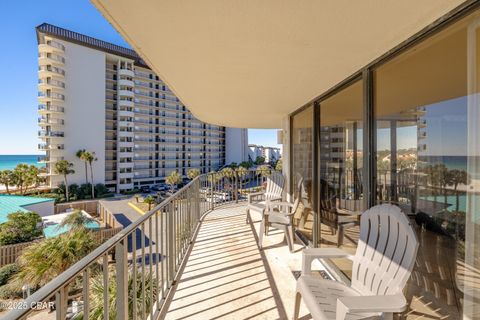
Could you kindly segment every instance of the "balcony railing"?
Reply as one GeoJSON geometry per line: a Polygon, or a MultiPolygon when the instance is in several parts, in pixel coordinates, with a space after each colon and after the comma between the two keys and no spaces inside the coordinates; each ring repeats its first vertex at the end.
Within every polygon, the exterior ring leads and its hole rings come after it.
{"type": "Polygon", "coordinates": [[[65,46],[62,44],[56,41],[52,40],[48,40],[47,42],[47,46],[48,45],[55,48],[59,49],[63,51],[65,51],[65,46]]]}
{"type": "Polygon", "coordinates": [[[41,104],[39,105],[38,106],[38,110],[41,111],[62,112],[61,113],[65,112],[64,111],[64,107],[57,106],[53,105],[49,105],[41,104]]]}
{"type": "Polygon", "coordinates": [[[38,131],[38,136],[41,137],[64,137],[64,132],[60,131],[49,131],[42,130],[38,131]]]}
{"type": "Polygon", "coordinates": [[[163,306],[180,271],[180,267],[190,247],[202,216],[222,204],[237,202],[246,198],[246,192],[255,190],[262,185],[268,172],[247,171],[242,174],[228,177],[215,173],[201,175],[104,243],[74,265],[24,300],[22,304],[28,307],[12,310],[2,318],[7,320],[22,319],[35,311],[31,306],[38,306],[40,302],[55,301],[56,319],[65,319],[68,311],[70,317],[88,319],[93,310],[101,312],[104,319],[110,319],[114,312],[116,319],[157,319],[163,306]],[[102,289],[103,295],[91,298],[91,286],[102,286],[108,290],[102,289]]]}

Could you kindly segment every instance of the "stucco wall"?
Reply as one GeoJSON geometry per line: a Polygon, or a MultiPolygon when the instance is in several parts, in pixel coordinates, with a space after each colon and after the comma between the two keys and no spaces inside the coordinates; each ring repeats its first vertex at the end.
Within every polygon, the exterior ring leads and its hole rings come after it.
{"type": "Polygon", "coordinates": [[[23,207],[28,210],[36,213],[43,217],[44,216],[46,216],[51,215],[55,213],[54,208],[54,201],[52,200],[53,201],[43,202],[23,207]]]}
{"type": "Polygon", "coordinates": [[[248,133],[247,129],[233,128],[226,128],[226,164],[229,164],[233,162],[239,163],[248,160],[248,133]]]}
{"type": "Polygon", "coordinates": [[[65,149],[64,158],[74,163],[75,174],[68,176],[69,183],[85,183],[85,174],[84,163],[74,155],[80,148],[95,152],[98,159],[93,165],[94,169],[94,183],[103,183],[105,174],[105,60],[105,53],[85,47],[62,41],[66,48],[65,53],[65,80],[66,84],[65,93],[65,149]]]}

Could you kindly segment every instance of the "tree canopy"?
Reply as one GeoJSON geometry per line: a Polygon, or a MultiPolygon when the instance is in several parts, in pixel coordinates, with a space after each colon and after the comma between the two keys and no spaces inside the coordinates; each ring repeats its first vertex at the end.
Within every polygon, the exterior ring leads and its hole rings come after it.
{"type": "Polygon", "coordinates": [[[32,241],[42,235],[41,222],[42,222],[41,218],[37,213],[31,212],[23,212],[19,211],[17,212],[10,213],[7,217],[8,220],[4,223],[0,225],[0,245],[6,245],[19,243],[32,241]]]}

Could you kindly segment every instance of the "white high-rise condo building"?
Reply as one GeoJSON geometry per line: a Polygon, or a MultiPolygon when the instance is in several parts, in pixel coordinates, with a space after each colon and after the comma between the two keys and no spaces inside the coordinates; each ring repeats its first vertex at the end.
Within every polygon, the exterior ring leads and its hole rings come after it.
{"type": "Polygon", "coordinates": [[[254,161],[255,161],[257,157],[263,157],[267,163],[279,160],[282,157],[280,148],[276,147],[271,147],[259,145],[251,144],[249,145],[248,146],[249,150],[248,155],[249,160],[254,161]]]}
{"type": "Polygon", "coordinates": [[[198,168],[203,173],[211,171],[231,162],[240,162],[248,160],[248,138],[246,129],[228,128],[203,122],[197,119],[158,76],[146,64],[135,51],[48,24],[42,24],[36,28],[39,52],[39,124],[40,150],[47,152],[44,159],[47,169],[48,184],[53,187],[62,182],[63,178],[55,173],[53,167],[55,162],[64,159],[74,163],[75,174],[69,175],[69,183],[85,183],[84,163],[76,157],[76,152],[81,149],[95,152],[97,159],[93,166],[95,183],[104,183],[112,190],[120,191],[160,182],[174,170],[185,176],[188,168],[198,168]]]}

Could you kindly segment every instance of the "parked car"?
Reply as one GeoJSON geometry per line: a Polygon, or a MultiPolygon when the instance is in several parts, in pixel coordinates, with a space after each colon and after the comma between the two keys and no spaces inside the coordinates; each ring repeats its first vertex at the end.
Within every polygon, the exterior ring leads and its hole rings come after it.
{"type": "Polygon", "coordinates": [[[150,190],[150,186],[141,186],[140,189],[141,192],[144,193],[149,193],[151,189],[150,190]]]}
{"type": "Polygon", "coordinates": [[[166,191],[168,188],[169,187],[164,184],[158,184],[151,187],[151,189],[155,191],[166,191]]]}
{"type": "Polygon", "coordinates": [[[216,192],[212,195],[207,195],[206,197],[206,201],[209,202],[218,203],[230,201],[232,198],[230,193],[224,192],[216,192]]]}

